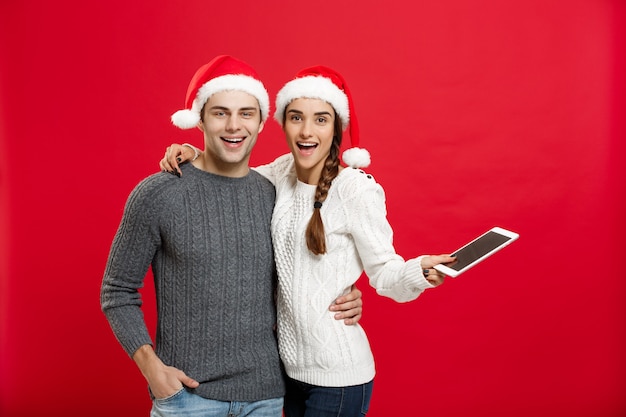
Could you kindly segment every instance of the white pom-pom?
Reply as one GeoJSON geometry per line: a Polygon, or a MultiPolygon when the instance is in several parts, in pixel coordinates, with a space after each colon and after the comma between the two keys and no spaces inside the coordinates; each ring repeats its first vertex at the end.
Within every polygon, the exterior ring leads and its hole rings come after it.
{"type": "Polygon", "coordinates": [[[354,168],[364,168],[370,165],[371,161],[369,152],[365,149],[354,147],[345,151],[342,156],[343,162],[347,165],[354,168]]]}
{"type": "Polygon", "coordinates": [[[182,129],[190,129],[196,127],[200,120],[200,117],[198,113],[187,109],[176,111],[171,117],[171,120],[174,125],[182,129]]]}

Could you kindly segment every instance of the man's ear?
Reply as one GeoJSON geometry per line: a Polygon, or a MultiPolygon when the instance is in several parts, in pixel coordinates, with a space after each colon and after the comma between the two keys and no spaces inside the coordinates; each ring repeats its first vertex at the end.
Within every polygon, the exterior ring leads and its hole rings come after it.
{"type": "Polygon", "coordinates": [[[264,121],[261,121],[259,127],[258,133],[261,133],[263,130],[265,123],[264,121]]]}

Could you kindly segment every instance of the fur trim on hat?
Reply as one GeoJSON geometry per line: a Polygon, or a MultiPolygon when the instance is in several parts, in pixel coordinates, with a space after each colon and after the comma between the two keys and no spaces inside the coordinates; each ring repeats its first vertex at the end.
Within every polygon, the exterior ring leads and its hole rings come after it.
{"type": "Polygon", "coordinates": [[[250,76],[238,74],[236,75],[228,74],[210,80],[200,87],[192,105],[191,109],[180,110],[173,114],[171,118],[174,125],[182,129],[189,129],[195,127],[200,120],[200,113],[204,105],[213,94],[224,91],[243,91],[255,97],[259,103],[262,121],[266,121],[269,114],[269,96],[262,83],[258,80],[250,76]]]}
{"type": "Polygon", "coordinates": [[[304,76],[306,77],[297,78],[285,84],[278,94],[276,100],[276,110],[274,116],[275,119],[282,127],[284,114],[287,106],[294,100],[298,98],[306,98],[319,99],[328,102],[333,108],[342,122],[342,128],[346,129],[350,120],[350,112],[347,96],[328,78],[321,76],[304,76]]]}
{"type": "Polygon", "coordinates": [[[356,147],[352,147],[354,148],[347,149],[342,155],[343,162],[348,166],[355,168],[364,168],[370,165],[371,161],[370,153],[365,149],[356,147]]]}

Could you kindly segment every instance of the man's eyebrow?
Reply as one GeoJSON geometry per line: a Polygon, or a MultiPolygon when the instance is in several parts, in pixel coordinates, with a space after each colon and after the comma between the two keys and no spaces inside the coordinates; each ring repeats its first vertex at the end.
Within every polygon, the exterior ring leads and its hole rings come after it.
{"type": "Polygon", "coordinates": [[[245,107],[237,109],[231,109],[227,107],[217,105],[209,108],[209,110],[217,110],[230,111],[228,112],[235,111],[258,111],[258,108],[254,107],[245,107]]]}

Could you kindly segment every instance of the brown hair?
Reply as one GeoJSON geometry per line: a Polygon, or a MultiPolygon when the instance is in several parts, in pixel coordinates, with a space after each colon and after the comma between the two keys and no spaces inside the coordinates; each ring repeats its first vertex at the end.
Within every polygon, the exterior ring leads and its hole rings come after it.
{"type": "Polygon", "coordinates": [[[326,244],[324,226],[321,216],[321,204],[326,200],[330,186],[339,173],[339,160],[340,148],[342,140],[342,122],[335,112],[334,131],[335,132],[329,154],[326,160],[316,189],[315,196],[314,212],[308,224],[305,234],[307,246],[310,251],[316,255],[326,254],[326,244]]]}

